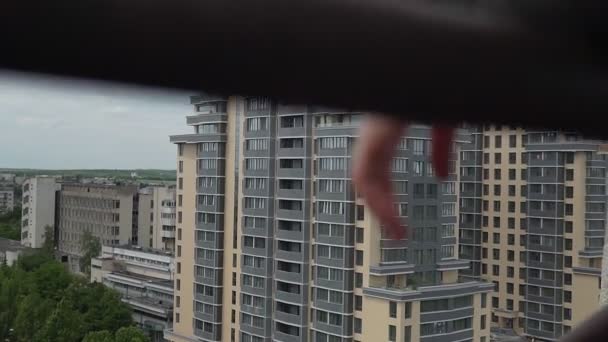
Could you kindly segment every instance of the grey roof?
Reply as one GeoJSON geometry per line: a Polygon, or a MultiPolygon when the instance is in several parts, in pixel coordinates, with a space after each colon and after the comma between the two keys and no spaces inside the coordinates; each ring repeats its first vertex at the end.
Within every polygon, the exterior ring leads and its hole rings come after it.
{"type": "Polygon", "coordinates": [[[3,238],[0,238],[0,252],[11,251],[16,251],[29,249],[28,247],[22,246],[20,241],[7,239],[3,238]]]}

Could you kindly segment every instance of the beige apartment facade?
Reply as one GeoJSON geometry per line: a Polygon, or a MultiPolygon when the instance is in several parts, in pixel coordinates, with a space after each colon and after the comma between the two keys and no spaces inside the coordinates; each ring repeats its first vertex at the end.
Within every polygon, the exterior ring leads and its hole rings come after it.
{"type": "Polygon", "coordinates": [[[138,231],[136,244],[143,247],[169,251],[174,251],[175,247],[176,221],[176,192],[174,187],[149,187],[139,190],[138,213],[138,231]]]}
{"type": "Polygon", "coordinates": [[[555,341],[598,309],[602,250],[604,242],[606,202],[605,174],[606,160],[600,152],[601,143],[582,140],[573,133],[524,129],[505,126],[488,126],[475,132],[477,144],[468,146],[461,154],[461,159],[460,246],[461,255],[472,260],[474,267],[461,273],[465,276],[495,283],[491,299],[493,326],[510,329],[521,335],[543,341],[555,341]]]}
{"type": "Polygon", "coordinates": [[[82,239],[86,231],[98,239],[102,245],[107,246],[127,245],[132,242],[134,231],[137,231],[137,207],[136,203],[138,192],[137,186],[96,185],[90,184],[64,183],[58,197],[57,210],[58,218],[57,233],[57,247],[63,261],[67,262],[72,272],[81,272],[79,262],[84,252],[82,248],[82,239]]]}
{"type": "MultiPolygon", "coordinates": [[[[430,134],[428,127],[414,126],[403,140],[393,167],[396,206],[400,215],[411,224],[407,239],[394,241],[382,236],[377,222],[351,188],[350,159],[362,115],[307,106],[286,106],[264,97],[222,97],[198,96],[191,99],[196,114],[186,118],[196,133],[170,137],[178,150],[176,261],[174,327],[164,333],[169,341],[374,341],[490,341],[490,283],[459,277],[459,271],[469,267],[469,262],[458,258],[458,153],[451,153],[450,176],[443,182],[436,182],[429,160],[430,134]]],[[[470,136],[463,130],[458,136],[459,143],[466,143],[470,136]]]]}

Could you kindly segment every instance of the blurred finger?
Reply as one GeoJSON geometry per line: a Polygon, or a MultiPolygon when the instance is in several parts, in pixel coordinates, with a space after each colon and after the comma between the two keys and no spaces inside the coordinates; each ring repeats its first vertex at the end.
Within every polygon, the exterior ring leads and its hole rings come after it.
{"type": "Polygon", "coordinates": [[[454,127],[443,125],[435,125],[432,129],[432,161],[438,178],[445,178],[448,176],[449,168],[448,164],[450,149],[452,143],[454,131],[454,127]]]}
{"type": "Polygon", "coordinates": [[[355,150],[353,168],[353,182],[374,215],[378,218],[391,238],[403,238],[404,230],[400,225],[393,202],[391,175],[391,168],[394,151],[408,125],[404,122],[381,116],[377,116],[363,123],[361,128],[359,142],[355,150]]]}

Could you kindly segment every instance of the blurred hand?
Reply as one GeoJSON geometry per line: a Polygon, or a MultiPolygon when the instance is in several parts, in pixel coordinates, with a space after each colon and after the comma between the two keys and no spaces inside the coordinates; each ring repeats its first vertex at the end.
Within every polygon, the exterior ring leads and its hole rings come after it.
{"type": "MultiPolygon", "coordinates": [[[[380,221],[389,237],[396,239],[401,239],[405,237],[406,229],[401,226],[399,218],[394,206],[393,192],[391,176],[392,162],[396,147],[407,130],[408,126],[407,122],[384,115],[374,115],[367,118],[361,127],[358,143],[354,153],[353,170],[353,181],[356,188],[365,201],[367,206],[380,221]]],[[[448,156],[453,134],[453,128],[446,126],[436,126],[432,129],[432,161],[437,177],[444,178],[448,176],[448,156]]]]}

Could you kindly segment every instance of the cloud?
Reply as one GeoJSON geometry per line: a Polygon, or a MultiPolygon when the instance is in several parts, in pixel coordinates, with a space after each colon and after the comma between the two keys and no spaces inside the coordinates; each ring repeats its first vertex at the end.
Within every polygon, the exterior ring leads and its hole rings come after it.
{"type": "Polygon", "coordinates": [[[114,84],[43,77],[11,73],[0,73],[0,126],[2,130],[0,137],[0,146],[14,146],[10,151],[0,150],[0,167],[63,168],[175,168],[175,150],[168,140],[168,135],[189,131],[185,123],[185,116],[192,111],[187,98],[191,93],[157,89],[141,88],[114,84]]]}
{"type": "Polygon", "coordinates": [[[15,119],[17,126],[23,126],[47,128],[58,128],[65,121],[58,118],[46,118],[36,117],[24,116],[20,116],[15,119]]]}

